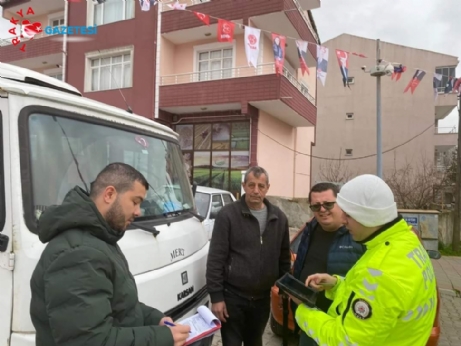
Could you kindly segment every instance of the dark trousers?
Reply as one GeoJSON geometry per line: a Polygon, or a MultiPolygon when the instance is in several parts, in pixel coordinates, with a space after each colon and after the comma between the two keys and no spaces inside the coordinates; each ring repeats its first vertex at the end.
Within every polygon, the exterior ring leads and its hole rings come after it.
{"type": "Polygon", "coordinates": [[[241,346],[243,342],[243,346],[262,346],[262,336],[267,325],[270,313],[270,297],[256,300],[250,300],[225,290],[224,297],[228,314],[227,322],[222,323],[221,334],[223,346],[241,346]]]}
{"type": "MultiPolygon", "coordinates": [[[[295,332],[301,331],[298,333],[300,334],[298,346],[317,346],[318,344],[296,325],[295,328],[295,332]]],[[[293,318],[296,322],[295,316],[296,316],[297,303],[296,305],[291,299],[290,301],[291,309],[293,313],[293,318]]]]}

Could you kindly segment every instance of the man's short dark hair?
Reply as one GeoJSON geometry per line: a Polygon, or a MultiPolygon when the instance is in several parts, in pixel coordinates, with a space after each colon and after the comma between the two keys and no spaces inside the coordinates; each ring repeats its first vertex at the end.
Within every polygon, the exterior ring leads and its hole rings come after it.
{"type": "Polygon", "coordinates": [[[248,176],[250,175],[251,172],[256,178],[259,178],[263,173],[266,177],[266,183],[269,184],[269,176],[266,170],[263,168],[259,166],[252,166],[254,167],[250,167],[246,172],[244,178],[244,183],[247,183],[248,180],[248,176]]]}
{"type": "Polygon", "coordinates": [[[337,184],[332,183],[328,182],[322,182],[314,185],[311,189],[309,193],[309,204],[311,201],[311,194],[312,192],[317,193],[324,192],[330,190],[332,191],[335,197],[336,197],[339,192],[340,188],[337,184]]]}
{"type": "Polygon", "coordinates": [[[113,186],[117,191],[119,193],[123,193],[133,188],[133,185],[136,181],[142,184],[147,191],[149,189],[149,185],[145,177],[141,173],[131,166],[123,163],[112,163],[108,165],[99,173],[94,182],[91,183],[90,192],[90,197],[94,198],[100,194],[105,189],[109,186],[113,186]]]}

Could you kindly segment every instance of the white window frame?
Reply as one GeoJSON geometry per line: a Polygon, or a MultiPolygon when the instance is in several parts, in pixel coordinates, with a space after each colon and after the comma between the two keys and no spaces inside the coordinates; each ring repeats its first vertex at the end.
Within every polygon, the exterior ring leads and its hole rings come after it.
{"type": "MultiPolygon", "coordinates": [[[[434,72],[437,73],[437,70],[442,69],[440,70],[447,69],[454,69],[455,73],[455,77],[454,75],[453,78],[456,78],[456,72],[457,66],[452,65],[450,66],[439,66],[435,67],[434,72]]],[[[445,90],[446,84],[441,83],[441,84],[438,89],[438,94],[444,94],[445,92],[445,90]]],[[[442,76],[442,80],[443,82],[443,77],[445,76],[442,76]]],[[[450,76],[446,76],[444,77],[448,77],[450,76]]]]}
{"type": "MultiPolygon", "coordinates": [[[[53,76],[59,75],[57,74],[62,74],[63,76],[63,69],[61,68],[56,68],[52,69],[48,69],[43,71],[43,75],[44,74],[51,77],[56,78],[53,76]]],[[[64,75],[62,80],[63,81],[64,79],[64,75]]]]}
{"type": "MultiPolygon", "coordinates": [[[[199,75],[198,61],[198,57],[199,53],[206,52],[219,49],[227,49],[232,48],[232,74],[231,78],[235,78],[236,48],[236,41],[235,39],[231,42],[219,42],[207,44],[199,45],[193,47],[194,51],[193,62],[193,81],[199,81],[198,75],[199,75]]],[[[213,81],[211,79],[206,81],[213,81]]]]}
{"type": "MultiPolygon", "coordinates": [[[[104,3],[100,4],[93,0],[87,0],[87,26],[95,26],[94,19],[95,6],[104,6],[104,3]]],[[[125,18],[120,20],[120,21],[133,19],[135,18],[136,6],[140,4],[138,0],[119,0],[125,2],[130,1],[134,2],[132,7],[133,9],[131,14],[126,14],[125,18]]],[[[97,25],[100,26],[116,23],[118,22],[113,22],[109,23],[97,25]]]]}
{"type": "Polygon", "coordinates": [[[130,54],[131,74],[129,77],[130,81],[128,86],[120,86],[121,89],[127,88],[131,88],[133,86],[134,60],[134,46],[132,45],[130,46],[120,47],[98,51],[92,52],[87,52],[85,55],[85,67],[84,90],[85,93],[94,92],[98,92],[112,90],[117,90],[117,88],[112,89],[96,90],[91,90],[92,78],[92,69],[91,62],[93,59],[97,59],[128,54],[130,54]]]}
{"type": "Polygon", "coordinates": [[[60,11],[62,12],[53,13],[48,15],[48,26],[52,27],[52,22],[55,20],[59,20],[63,19],[64,21],[63,25],[66,25],[66,21],[64,11],[60,11]]]}

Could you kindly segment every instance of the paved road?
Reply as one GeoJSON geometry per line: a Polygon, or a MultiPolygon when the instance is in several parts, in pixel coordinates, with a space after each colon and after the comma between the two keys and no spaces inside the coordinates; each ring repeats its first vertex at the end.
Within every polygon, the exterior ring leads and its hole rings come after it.
{"type": "MultiPolygon", "coordinates": [[[[461,346],[461,340],[461,257],[442,257],[440,260],[433,261],[437,279],[441,294],[442,302],[440,315],[441,325],[441,336],[438,346],[461,346]]],[[[274,335],[271,331],[269,327],[267,327],[263,337],[265,346],[282,346],[282,339],[274,335]]],[[[222,342],[219,333],[214,338],[213,346],[221,346],[222,342]]],[[[291,340],[289,344],[291,346],[297,345],[295,340],[291,340]]]]}

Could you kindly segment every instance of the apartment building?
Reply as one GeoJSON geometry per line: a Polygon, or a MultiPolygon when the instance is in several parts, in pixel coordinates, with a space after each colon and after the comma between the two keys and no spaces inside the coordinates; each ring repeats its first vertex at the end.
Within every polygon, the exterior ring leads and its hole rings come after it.
{"type": "MultiPolygon", "coordinates": [[[[382,128],[383,172],[384,176],[393,170],[404,167],[408,163],[418,165],[427,160],[442,169],[443,160],[456,145],[458,133],[455,129],[439,127],[439,121],[445,118],[457,105],[457,94],[444,94],[445,86],[450,76],[454,77],[458,61],[457,57],[385,42],[381,42],[381,58],[392,63],[400,63],[408,68],[397,82],[389,77],[382,77],[382,128]],[[426,74],[414,93],[404,91],[417,69],[423,69],[426,74]],[[435,100],[433,82],[434,73],[442,74],[442,82],[435,100]]],[[[376,148],[376,82],[376,78],[362,71],[362,66],[367,66],[366,71],[376,64],[376,41],[346,34],[345,33],[322,44],[330,49],[330,58],[325,88],[319,85],[318,94],[319,103],[315,145],[312,153],[318,157],[345,160],[343,161],[330,161],[313,158],[313,182],[323,180],[330,175],[345,176],[366,173],[376,174],[377,165],[376,148]],[[344,87],[339,66],[334,56],[335,49],[364,54],[367,58],[350,56],[349,67],[350,88],[344,87]]]]}
{"type": "Polygon", "coordinates": [[[3,17],[8,19],[17,11],[32,6],[36,15],[29,21],[40,21],[43,26],[98,26],[97,35],[87,36],[88,41],[78,42],[70,34],[59,42],[54,35],[41,34],[28,43],[26,51],[22,52],[7,42],[0,49],[0,60],[36,70],[62,79],[84,92],[84,96],[126,109],[131,108],[134,113],[153,119],[173,128],[180,134],[184,157],[190,168],[191,179],[199,184],[229,190],[239,195],[243,169],[257,164],[266,168],[270,175],[270,195],[286,197],[307,197],[310,186],[311,164],[309,156],[295,153],[310,153],[314,141],[317,113],[315,68],[316,64],[315,45],[310,46],[307,65],[311,67],[309,76],[301,73],[295,39],[287,39],[285,62],[282,75],[275,74],[271,32],[310,42],[320,42],[310,10],[320,7],[320,0],[255,0],[251,1],[219,0],[182,0],[189,11],[173,10],[162,2],[148,11],[142,11],[137,0],[107,0],[101,4],[90,1],[73,2],[30,0],[12,0],[4,6],[3,17]],[[217,21],[213,16],[269,31],[261,33],[260,54],[257,68],[249,67],[246,59],[244,43],[244,28],[236,24],[233,42],[217,43],[217,21]],[[205,25],[190,10],[212,15],[210,25],[205,25]]]}

